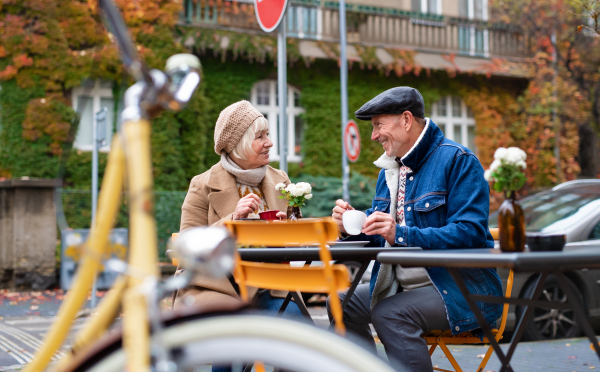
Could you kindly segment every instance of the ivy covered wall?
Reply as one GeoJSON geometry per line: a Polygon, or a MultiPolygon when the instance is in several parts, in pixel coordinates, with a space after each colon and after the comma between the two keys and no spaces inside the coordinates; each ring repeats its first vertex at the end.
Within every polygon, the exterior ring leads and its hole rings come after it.
{"type": "MultiPolygon", "coordinates": [[[[95,3],[82,0],[48,1],[25,0],[20,2],[10,2],[0,8],[0,126],[0,177],[56,177],[62,147],[76,115],[70,107],[70,91],[87,78],[102,78],[114,81],[114,93],[122,94],[120,87],[132,83],[124,78],[116,50],[100,22],[95,3]]],[[[219,112],[228,105],[241,99],[248,99],[252,85],[259,80],[276,77],[276,43],[274,37],[176,26],[181,4],[175,0],[138,1],[117,0],[141,56],[152,68],[162,68],[167,57],[187,50],[199,55],[203,64],[203,80],[189,107],[179,113],[165,113],[154,121],[152,138],[154,175],[157,190],[185,190],[191,177],[204,171],[219,160],[213,149],[213,129],[219,112]],[[230,39],[225,49],[220,48],[224,37],[230,39]]],[[[462,74],[457,70],[431,71],[420,68],[415,62],[411,51],[385,49],[396,58],[391,66],[379,65],[373,48],[356,47],[363,63],[352,63],[349,75],[349,118],[364,103],[382,91],[395,86],[410,85],[422,91],[428,108],[442,95],[459,95],[473,111],[476,121],[478,155],[484,167],[488,167],[497,146],[521,146],[528,154],[528,187],[549,186],[561,180],[553,166],[554,139],[550,115],[552,101],[548,99],[549,85],[545,82],[462,74]]],[[[290,176],[310,175],[339,177],[341,173],[339,71],[335,44],[319,43],[320,48],[329,52],[327,60],[309,60],[301,58],[297,40],[288,39],[288,81],[301,90],[301,103],[306,111],[303,162],[289,165],[290,176]]],[[[578,143],[577,123],[585,120],[589,108],[569,85],[559,91],[559,116],[563,124],[561,130],[561,165],[568,180],[574,178],[580,170],[576,160],[578,143]]],[[[89,190],[91,157],[89,152],[74,151],[69,160],[65,177],[66,187],[89,190]]],[[[382,152],[379,145],[370,141],[370,123],[360,123],[363,150],[359,161],[351,166],[352,171],[373,178],[379,171],[371,164],[382,152]]],[[[539,58],[532,68],[547,71],[548,62],[539,58]]],[[[101,154],[100,171],[105,167],[106,155],[101,154]]]]}

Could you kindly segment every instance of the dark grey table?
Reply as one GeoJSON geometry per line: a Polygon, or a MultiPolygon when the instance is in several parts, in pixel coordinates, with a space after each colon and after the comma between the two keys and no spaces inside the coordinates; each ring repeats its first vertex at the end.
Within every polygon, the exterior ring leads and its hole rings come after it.
{"type": "MultiPolygon", "coordinates": [[[[371,260],[375,260],[379,253],[386,252],[412,252],[421,250],[421,248],[415,247],[341,247],[337,248],[334,246],[329,249],[333,260],[338,261],[347,261],[349,260],[361,262],[361,266],[354,278],[342,303],[342,310],[344,310],[359,283],[371,260]]],[[[305,247],[303,248],[238,248],[238,252],[242,260],[246,261],[263,262],[272,262],[305,261],[305,266],[309,266],[313,261],[320,261],[319,248],[315,247],[305,247]]],[[[280,312],[283,312],[292,298],[295,300],[304,316],[311,320],[308,311],[296,292],[290,292],[281,307],[280,312]]]]}
{"type": "Polygon", "coordinates": [[[413,252],[383,252],[377,255],[377,260],[383,263],[398,264],[408,267],[446,267],[457,284],[481,327],[497,354],[502,364],[501,371],[513,371],[510,362],[515,349],[522,336],[524,328],[535,307],[566,308],[571,307],[585,334],[595,346],[595,350],[600,359],[600,348],[593,330],[587,318],[583,305],[571,287],[564,273],[567,271],[586,268],[591,269],[600,268],[600,252],[594,252],[590,250],[581,250],[565,252],[539,252],[503,253],[498,249],[465,249],[463,250],[441,250],[413,252]],[[471,267],[488,268],[500,267],[514,270],[516,272],[540,272],[533,292],[529,298],[519,299],[490,296],[471,295],[466,287],[458,269],[471,267]],[[476,301],[484,302],[517,304],[526,306],[515,330],[506,355],[501,350],[481,312],[477,306],[476,301]],[[569,304],[544,301],[537,301],[549,272],[555,275],[561,288],[567,296],[569,304]]]}

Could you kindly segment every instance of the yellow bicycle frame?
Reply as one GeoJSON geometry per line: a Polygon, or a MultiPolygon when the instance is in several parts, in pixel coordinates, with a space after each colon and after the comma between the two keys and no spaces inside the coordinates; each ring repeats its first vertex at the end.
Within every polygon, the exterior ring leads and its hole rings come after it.
{"type": "MultiPolygon", "coordinates": [[[[147,304],[143,288],[144,278],[158,276],[157,259],[156,225],[154,217],[153,185],[150,146],[151,125],[146,119],[123,122],[121,135],[116,135],[113,140],[99,198],[96,222],[92,228],[73,285],[60,309],[55,322],[45,338],[42,348],[37,351],[32,362],[23,370],[27,372],[43,371],[48,365],[52,357],[64,342],[72,323],[81,307],[86,300],[100,264],[100,260],[108,246],[108,238],[110,230],[113,226],[119,208],[126,172],[128,182],[130,209],[130,243],[129,264],[132,269],[128,278],[121,278],[115,282],[111,291],[102,301],[97,312],[75,339],[73,353],[78,352],[90,345],[102,335],[115,318],[121,305],[124,311],[124,344],[128,361],[127,370],[133,372],[147,372],[150,364],[150,340],[147,304]]],[[[57,370],[62,370],[70,360],[70,354],[60,361],[57,370]]]]}

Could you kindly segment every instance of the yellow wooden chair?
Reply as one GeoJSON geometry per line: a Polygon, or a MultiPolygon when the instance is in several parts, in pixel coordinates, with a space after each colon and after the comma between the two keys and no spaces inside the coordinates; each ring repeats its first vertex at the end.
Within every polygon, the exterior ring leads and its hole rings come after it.
{"type": "MultiPolygon", "coordinates": [[[[453,356],[447,345],[482,344],[489,344],[489,339],[485,337],[481,340],[470,332],[456,335],[452,335],[450,330],[444,331],[433,331],[425,335],[424,337],[430,347],[429,351],[430,357],[438,345],[441,348],[447,358],[454,368],[456,372],[462,372],[462,370],[453,356]]],[[[509,304],[504,304],[500,325],[497,329],[491,330],[498,342],[502,337],[505,327],[509,304]]],[[[479,366],[476,372],[482,372],[490,358],[493,352],[493,347],[490,345],[479,366]]],[[[505,297],[510,298],[512,291],[514,272],[510,270],[505,292],[505,297]]],[[[498,228],[489,230],[495,240],[499,239],[498,228]]],[[[454,372],[435,367],[434,370],[446,372],[454,372]]]]}
{"type": "Polygon", "coordinates": [[[347,269],[344,265],[330,265],[331,255],[326,245],[327,241],[336,240],[338,236],[337,225],[329,218],[322,219],[303,219],[297,222],[265,222],[243,221],[226,221],[225,225],[236,239],[238,244],[256,246],[282,246],[288,243],[311,244],[317,243],[320,247],[319,253],[322,266],[318,267],[292,267],[287,264],[260,263],[243,261],[237,257],[234,275],[235,280],[239,287],[241,298],[248,302],[248,293],[247,286],[276,290],[281,290],[320,293],[329,293],[331,310],[335,323],[335,331],[341,335],[345,334],[341,304],[339,299],[338,292],[348,288],[350,284],[348,280],[349,275],[347,269]]]}

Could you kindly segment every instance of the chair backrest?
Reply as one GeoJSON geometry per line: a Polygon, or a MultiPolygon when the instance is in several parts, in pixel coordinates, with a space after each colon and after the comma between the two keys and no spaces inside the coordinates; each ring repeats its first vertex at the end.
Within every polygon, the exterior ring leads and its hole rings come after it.
{"type": "Polygon", "coordinates": [[[242,262],[238,255],[234,277],[240,288],[240,294],[244,300],[248,300],[247,285],[270,289],[301,290],[319,292],[327,292],[330,297],[329,301],[335,322],[336,331],[341,334],[345,334],[345,328],[342,321],[342,309],[337,292],[348,287],[348,276],[346,268],[340,265],[331,266],[331,255],[325,242],[335,240],[338,236],[337,226],[331,218],[315,219],[306,218],[297,222],[281,221],[266,222],[260,221],[226,221],[225,225],[240,245],[269,246],[283,246],[290,243],[297,244],[318,244],[320,259],[323,263],[322,267],[295,268],[279,264],[260,264],[248,262],[242,262]]]}
{"type": "Polygon", "coordinates": [[[499,228],[489,228],[490,232],[494,240],[498,240],[499,238],[499,228]]]}

